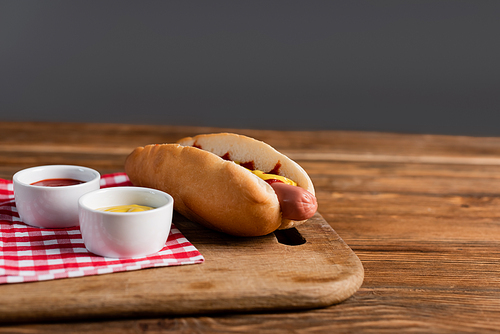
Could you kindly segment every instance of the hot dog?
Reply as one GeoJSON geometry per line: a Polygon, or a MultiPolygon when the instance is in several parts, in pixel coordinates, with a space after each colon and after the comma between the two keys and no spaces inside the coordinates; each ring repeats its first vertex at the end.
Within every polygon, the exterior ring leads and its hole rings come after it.
{"type": "Polygon", "coordinates": [[[257,236],[269,234],[277,229],[286,229],[302,224],[316,212],[317,208],[314,187],[310,178],[302,167],[264,142],[245,136],[227,133],[220,133],[183,138],[174,144],[156,144],[137,148],[126,158],[125,171],[134,185],[155,188],[170,193],[174,199],[174,209],[189,219],[212,229],[236,236],[257,236]]]}

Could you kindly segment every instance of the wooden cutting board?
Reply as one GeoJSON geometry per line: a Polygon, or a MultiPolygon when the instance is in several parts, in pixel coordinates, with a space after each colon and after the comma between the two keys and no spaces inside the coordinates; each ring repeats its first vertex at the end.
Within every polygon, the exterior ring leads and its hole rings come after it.
{"type": "Polygon", "coordinates": [[[254,238],[238,238],[208,230],[176,214],[173,222],[205,257],[205,262],[200,264],[158,268],[77,278],[71,278],[40,282],[5,284],[0,286],[0,322],[32,322],[62,320],[105,319],[140,317],[153,317],[195,314],[291,310],[325,307],[343,301],[356,292],[363,282],[364,270],[358,258],[323,218],[317,213],[306,224],[285,232],[254,238]]]}

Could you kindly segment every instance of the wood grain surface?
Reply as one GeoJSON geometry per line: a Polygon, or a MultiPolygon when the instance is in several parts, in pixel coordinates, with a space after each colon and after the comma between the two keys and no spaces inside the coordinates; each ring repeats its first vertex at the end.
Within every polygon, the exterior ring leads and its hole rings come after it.
{"type": "Polygon", "coordinates": [[[277,333],[498,333],[500,326],[500,138],[493,138],[336,131],[290,132],[159,126],[96,124],[68,124],[0,123],[0,177],[9,179],[19,169],[40,164],[65,163],[88,165],[104,173],[122,171],[124,158],[134,147],[151,143],[171,142],[184,136],[202,133],[228,130],[252,136],[267,142],[299,162],[309,173],[316,187],[320,214],[355,252],[363,264],[365,271],[363,286],[351,297],[338,305],[306,311],[266,312],[224,315],[136,318],[106,321],[54,322],[0,326],[0,333],[92,333],[96,332],[117,333],[277,333]]]}
{"type": "Polygon", "coordinates": [[[212,231],[190,221],[176,213],[174,223],[201,253],[206,261],[202,264],[158,268],[102,275],[28,283],[0,285],[0,323],[11,323],[53,321],[68,321],[98,319],[110,319],[209,314],[217,313],[270,312],[289,310],[301,310],[329,306],[345,300],[358,290],[363,280],[363,268],[358,258],[318,213],[306,222],[308,223],[291,230],[276,232],[279,238],[272,234],[261,237],[247,238],[235,237],[212,231]],[[288,243],[295,233],[304,242],[300,244],[288,243]]]}

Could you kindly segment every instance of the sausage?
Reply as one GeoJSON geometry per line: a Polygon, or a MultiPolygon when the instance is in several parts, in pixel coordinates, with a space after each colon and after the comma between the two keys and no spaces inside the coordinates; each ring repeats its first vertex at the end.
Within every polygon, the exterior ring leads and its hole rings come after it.
{"type": "Polygon", "coordinates": [[[317,201],[315,196],[306,190],[297,186],[290,185],[280,182],[269,183],[277,195],[279,201],[283,218],[298,221],[311,218],[315,213],[318,206],[317,201]]]}

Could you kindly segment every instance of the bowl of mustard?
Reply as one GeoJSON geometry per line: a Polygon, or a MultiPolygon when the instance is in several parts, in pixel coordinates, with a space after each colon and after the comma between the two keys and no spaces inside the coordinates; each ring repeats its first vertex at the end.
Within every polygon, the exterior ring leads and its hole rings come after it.
{"type": "Polygon", "coordinates": [[[159,252],[165,245],[171,227],[173,211],[173,198],[168,194],[159,190],[141,187],[117,187],[115,188],[106,188],[87,193],[79,198],[79,222],[83,240],[87,249],[94,254],[111,258],[128,258],[146,256],[159,252]]]}

